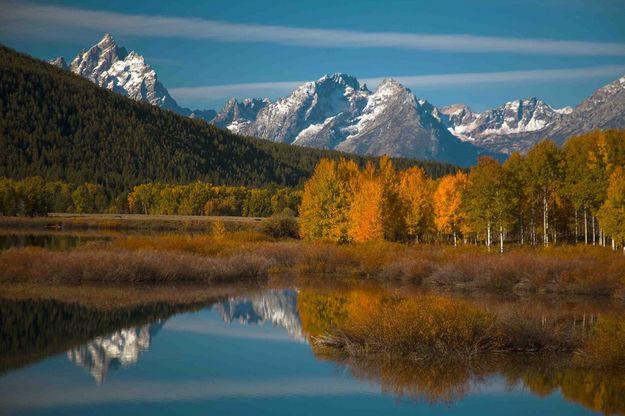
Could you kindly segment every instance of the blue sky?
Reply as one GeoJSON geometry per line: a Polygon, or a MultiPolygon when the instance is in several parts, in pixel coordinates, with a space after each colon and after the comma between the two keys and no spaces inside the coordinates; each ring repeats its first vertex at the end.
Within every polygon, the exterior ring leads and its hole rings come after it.
{"type": "Polygon", "coordinates": [[[273,98],[286,95],[298,82],[316,79],[327,73],[346,72],[368,82],[370,89],[384,77],[396,77],[418,96],[439,105],[463,102],[480,111],[512,99],[538,95],[554,107],[577,104],[597,88],[625,74],[625,0],[562,0],[384,1],[249,1],[245,0],[177,1],[71,1],[29,2],[0,0],[0,42],[21,51],[46,59],[61,55],[69,61],[82,49],[95,43],[109,31],[123,47],[142,53],[179,104],[193,108],[219,108],[228,97],[266,96],[273,98]]]}

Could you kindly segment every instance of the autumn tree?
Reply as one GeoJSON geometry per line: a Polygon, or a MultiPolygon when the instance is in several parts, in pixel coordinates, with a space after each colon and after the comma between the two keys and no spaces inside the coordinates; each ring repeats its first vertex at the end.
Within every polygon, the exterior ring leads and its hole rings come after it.
{"type": "Polygon", "coordinates": [[[463,172],[459,172],[454,175],[449,175],[445,176],[440,180],[433,197],[434,219],[435,224],[438,231],[444,234],[451,234],[453,238],[454,246],[457,246],[457,236],[460,231],[463,216],[462,205],[462,196],[468,180],[468,176],[463,172]]]}
{"type": "Polygon", "coordinates": [[[471,169],[467,186],[463,198],[463,204],[467,219],[475,229],[486,229],[486,244],[490,248],[493,240],[492,235],[493,229],[499,230],[500,251],[503,252],[504,234],[515,223],[514,206],[516,202],[516,197],[508,186],[506,174],[500,163],[489,157],[481,157],[477,165],[471,169]]]}
{"type": "Polygon", "coordinates": [[[105,199],[102,186],[89,183],[85,183],[85,184],[78,186],[71,194],[75,211],[79,213],[89,213],[98,212],[104,207],[105,199]]]}
{"type": "Polygon", "coordinates": [[[381,180],[377,177],[374,165],[368,162],[363,172],[359,175],[349,213],[349,226],[348,235],[351,241],[362,242],[383,239],[384,235],[383,222],[383,195],[384,189],[381,180]]]}
{"type": "MultiPolygon", "coordinates": [[[[527,171],[528,197],[540,202],[542,207],[543,243],[545,246],[549,245],[550,218],[553,214],[557,193],[561,190],[562,178],[562,157],[561,152],[553,141],[548,140],[544,140],[533,146],[528,153],[526,161],[527,165],[527,171]]],[[[554,238],[558,234],[554,233],[554,238]]]]}
{"type": "Polygon", "coordinates": [[[399,193],[399,182],[397,173],[390,158],[384,156],[379,159],[378,175],[383,190],[382,203],[382,221],[384,233],[384,238],[391,241],[396,241],[401,240],[404,234],[405,227],[402,202],[399,193]]]}
{"type": "Polygon", "coordinates": [[[349,240],[348,232],[349,228],[349,214],[356,184],[360,175],[358,167],[353,161],[343,160],[337,161],[322,159],[315,169],[313,176],[305,183],[300,208],[300,235],[305,239],[328,239],[343,242],[349,240]]]}
{"type": "Polygon", "coordinates": [[[615,244],[623,246],[623,251],[625,255],[625,168],[618,166],[614,171],[610,177],[607,193],[607,198],[600,210],[598,215],[603,226],[607,234],[611,237],[615,244]]]}
{"type": "Polygon", "coordinates": [[[433,186],[426,176],[424,169],[413,167],[399,173],[399,182],[398,193],[401,204],[404,217],[405,233],[408,239],[413,241],[421,238],[432,229],[433,223],[433,194],[432,190],[433,186]]]}

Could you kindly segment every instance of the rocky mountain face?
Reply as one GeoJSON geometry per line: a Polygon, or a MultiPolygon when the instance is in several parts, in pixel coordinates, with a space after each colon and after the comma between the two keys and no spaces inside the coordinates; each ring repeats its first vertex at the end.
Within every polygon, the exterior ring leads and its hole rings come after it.
{"type": "Polygon", "coordinates": [[[396,156],[448,162],[466,166],[474,163],[479,155],[488,154],[500,158],[515,151],[525,152],[536,142],[547,137],[562,143],[567,137],[596,129],[625,128],[625,77],[603,87],[575,108],[554,109],[538,98],[518,99],[477,114],[463,103],[437,108],[425,100],[417,98],[411,91],[392,79],[384,80],[373,92],[351,75],[337,73],[303,84],[286,97],[274,101],[264,98],[230,99],[218,113],[213,110],[191,110],[180,107],[158,80],[157,74],[138,53],[119,47],[108,33],[95,45],[77,55],[68,66],[62,56],[48,62],[85,77],[95,83],[139,101],[144,101],[189,117],[202,119],[237,133],[289,144],[337,150],[359,154],[396,156]]]}
{"type": "Polygon", "coordinates": [[[198,117],[210,122],[215,116],[215,111],[193,111],[179,106],[159,80],[155,70],[146,63],[144,57],[133,51],[129,52],[124,48],[119,46],[110,34],[106,34],[97,44],[86,50],[81,51],[71,62],[69,67],[61,56],[48,62],[62,69],[67,69],[74,73],[82,76],[102,87],[112,90],[135,100],[146,102],[171,111],[187,116],[198,117]]]}
{"type": "Polygon", "coordinates": [[[499,107],[476,113],[463,103],[437,108],[425,100],[416,98],[409,89],[390,79],[385,80],[372,92],[358,83],[357,79],[345,74],[325,75],[317,81],[305,83],[287,97],[271,102],[266,99],[245,100],[244,103],[263,103],[255,106],[259,111],[243,111],[244,104],[231,99],[219,114],[224,116],[214,121],[217,125],[244,134],[297,145],[331,149],[361,154],[398,156],[451,162],[462,165],[473,164],[478,155],[487,154],[501,158],[515,151],[525,152],[534,144],[544,138],[551,138],[561,145],[570,135],[579,134],[596,129],[625,128],[625,77],[603,87],[575,108],[568,107],[556,109],[536,97],[511,101],[499,107]]]}
{"type": "Polygon", "coordinates": [[[598,129],[625,129],[625,76],[599,89],[575,108],[569,107],[554,109],[541,100],[534,98],[512,101],[494,109],[477,114],[462,104],[439,108],[442,115],[441,120],[454,135],[483,149],[499,153],[509,154],[515,151],[526,152],[534,144],[544,138],[552,139],[561,145],[568,137],[598,129]]]}
{"type": "Polygon", "coordinates": [[[239,123],[245,124],[250,120],[255,119],[259,111],[263,109],[270,101],[267,99],[246,99],[241,102],[237,101],[235,98],[231,98],[219,112],[215,114],[214,118],[210,121],[219,127],[224,128],[230,126],[230,129],[237,132],[244,127],[239,125],[239,123]]]}
{"type": "Polygon", "coordinates": [[[480,151],[471,144],[464,143],[448,131],[446,126],[432,113],[438,110],[425,100],[418,100],[410,90],[393,80],[384,80],[373,93],[365,85],[361,86],[356,78],[345,74],[332,74],[302,85],[286,97],[273,102],[266,100],[245,100],[242,104],[230,99],[214,121],[217,125],[239,133],[290,144],[338,150],[352,153],[395,156],[444,161],[465,165],[474,163],[480,151]]]}
{"type": "Polygon", "coordinates": [[[591,131],[597,129],[608,129],[610,128],[621,129],[625,128],[625,75],[615,81],[599,89],[576,107],[562,117],[558,122],[551,126],[548,132],[548,136],[554,139],[557,143],[561,144],[571,135],[591,131]]]}
{"type": "Polygon", "coordinates": [[[452,133],[465,140],[478,142],[488,136],[500,136],[518,133],[541,131],[561,118],[561,114],[542,101],[536,98],[511,101],[499,107],[476,114],[464,105],[460,108],[453,106],[441,108],[441,112],[447,115],[446,123],[452,133]]]}

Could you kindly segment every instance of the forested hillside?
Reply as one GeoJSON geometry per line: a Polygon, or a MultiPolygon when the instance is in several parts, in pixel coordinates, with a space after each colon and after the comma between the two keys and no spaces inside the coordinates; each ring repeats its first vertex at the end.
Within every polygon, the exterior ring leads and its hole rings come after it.
{"type": "MultiPolygon", "coordinates": [[[[347,157],[341,153],[280,144],[233,134],[198,120],[189,119],[144,103],[136,102],[101,88],[82,78],[0,45],[0,176],[18,179],[37,175],[48,181],[61,180],[77,185],[88,182],[102,186],[109,200],[139,184],[148,182],[187,183],[198,180],[214,184],[256,186],[274,185],[297,186],[310,176],[319,159],[347,157]]],[[[454,166],[432,162],[420,162],[404,159],[394,159],[394,164],[400,169],[419,164],[434,178],[457,170],[454,166]]],[[[369,158],[348,156],[362,167],[369,158]]]]}

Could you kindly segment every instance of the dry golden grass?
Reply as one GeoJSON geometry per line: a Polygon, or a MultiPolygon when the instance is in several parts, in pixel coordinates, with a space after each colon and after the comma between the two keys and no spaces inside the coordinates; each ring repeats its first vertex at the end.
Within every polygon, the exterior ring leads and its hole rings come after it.
{"type": "Polygon", "coordinates": [[[88,248],[64,252],[58,252],[34,248],[10,249],[0,253],[0,282],[7,283],[73,284],[84,283],[119,283],[123,284],[192,282],[211,283],[248,281],[266,278],[269,265],[265,259],[252,255],[236,255],[225,258],[211,258],[187,253],[150,250],[136,250],[88,248]]]}
{"type": "MultiPolygon", "coordinates": [[[[86,253],[98,251],[104,260],[128,262],[129,270],[145,267],[153,276],[162,275],[156,279],[167,280],[185,279],[186,273],[191,280],[199,278],[199,267],[205,267],[211,274],[215,268],[223,268],[218,274],[228,274],[239,260],[245,265],[251,262],[266,263],[261,269],[276,272],[286,271],[312,275],[341,275],[362,278],[371,278],[384,282],[404,282],[429,287],[522,293],[544,292],[625,297],[625,256],[600,247],[517,248],[505,254],[489,253],[485,248],[472,246],[455,247],[420,244],[408,245],[381,241],[361,244],[341,245],[330,242],[309,242],[294,240],[274,240],[257,231],[234,231],[218,237],[207,234],[179,234],[133,235],[114,237],[110,241],[93,243],[66,253],[67,258],[75,263],[79,257],[87,262],[98,263],[95,255],[86,253]],[[175,270],[178,264],[181,271],[175,270]]],[[[0,261],[14,273],[19,272],[33,279],[42,267],[38,264],[46,261],[46,255],[32,250],[14,251],[9,254],[0,254],[0,261]]],[[[129,278],[143,280],[118,270],[119,281],[129,278]]],[[[0,271],[0,279],[11,279],[10,273],[0,271]]],[[[96,265],[94,269],[107,275],[107,266],[103,268],[96,265]]],[[[59,263],[62,256],[49,254],[59,263]]],[[[93,279],[98,280],[93,273],[85,272],[93,279]]],[[[70,273],[66,279],[73,281],[70,273]]],[[[250,271],[244,267],[244,275],[250,271]]],[[[55,275],[59,281],[65,278],[55,275]]]]}

